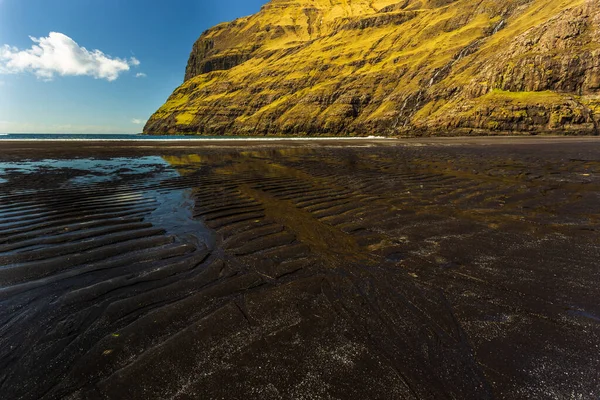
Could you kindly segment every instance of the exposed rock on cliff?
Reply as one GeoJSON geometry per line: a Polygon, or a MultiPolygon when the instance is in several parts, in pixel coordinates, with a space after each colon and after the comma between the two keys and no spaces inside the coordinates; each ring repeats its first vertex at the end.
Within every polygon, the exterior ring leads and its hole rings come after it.
{"type": "Polygon", "coordinates": [[[340,0],[272,0],[255,15],[219,25],[203,33],[194,46],[186,70],[185,81],[150,119],[143,131],[150,134],[187,133],[210,135],[435,135],[522,132],[527,133],[597,133],[600,119],[600,2],[593,0],[509,0],[501,2],[489,0],[340,0]]]}

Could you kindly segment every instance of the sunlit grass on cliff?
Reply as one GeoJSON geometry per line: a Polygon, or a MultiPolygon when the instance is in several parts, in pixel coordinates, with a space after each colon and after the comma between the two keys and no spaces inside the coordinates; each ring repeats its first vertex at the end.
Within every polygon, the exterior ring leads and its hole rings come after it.
{"type": "MultiPolygon", "coordinates": [[[[555,28],[561,16],[586,1],[533,0],[525,3],[515,0],[505,2],[461,0],[452,2],[440,0],[419,2],[411,1],[399,6],[397,1],[343,1],[333,4],[323,0],[299,0],[291,2],[272,1],[259,13],[209,30],[201,40],[212,40],[218,50],[215,57],[254,51],[253,56],[229,69],[200,74],[186,81],[154,116],[150,122],[170,121],[191,131],[209,135],[227,130],[246,135],[320,132],[360,134],[393,134],[398,128],[415,126],[430,129],[451,127],[487,109],[496,109],[484,126],[495,129],[503,125],[495,119],[527,118],[520,109],[514,114],[502,111],[504,107],[536,105],[550,110],[554,107],[562,108],[558,117],[547,115],[548,121],[543,126],[554,130],[555,122],[578,118],[579,113],[598,113],[597,101],[584,94],[575,101],[568,101],[560,94],[552,95],[547,87],[528,82],[511,86],[509,80],[522,74],[527,77],[550,76],[557,72],[532,63],[540,53],[559,60],[570,57],[570,49],[551,48],[547,49],[528,44],[527,36],[555,28]],[[501,94],[498,90],[524,94],[501,94]],[[389,5],[389,11],[378,12],[389,5]],[[589,110],[580,111],[581,104],[589,110]]],[[[590,52],[600,49],[598,42],[583,43],[580,50],[590,52]]]]}

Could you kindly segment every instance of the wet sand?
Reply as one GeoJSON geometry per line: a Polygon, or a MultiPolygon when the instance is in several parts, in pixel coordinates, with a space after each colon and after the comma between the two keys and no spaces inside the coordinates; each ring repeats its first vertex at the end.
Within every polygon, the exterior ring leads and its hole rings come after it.
{"type": "Polygon", "coordinates": [[[290,399],[597,399],[600,395],[600,140],[593,138],[455,138],[402,140],[253,142],[0,142],[0,391],[2,399],[163,399],[167,398],[290,399]]]}

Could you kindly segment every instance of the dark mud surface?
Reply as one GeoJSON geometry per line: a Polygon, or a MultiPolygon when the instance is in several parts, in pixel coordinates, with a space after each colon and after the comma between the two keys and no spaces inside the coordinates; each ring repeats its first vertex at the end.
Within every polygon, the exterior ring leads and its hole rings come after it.
{"type": "Polygon", "coordinates": [[[0,156],[0,399],[600,399],[600,140],[496,141],[488,139],[462,145],[457,141],[418,143],[408,146],[379,142],[348,146],[300,143],[225,146],[107,143],[1,143],[0,156]]]}

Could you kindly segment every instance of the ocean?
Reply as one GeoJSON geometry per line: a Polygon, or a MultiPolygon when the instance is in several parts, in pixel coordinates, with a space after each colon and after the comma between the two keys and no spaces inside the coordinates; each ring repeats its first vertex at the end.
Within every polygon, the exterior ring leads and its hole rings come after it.
{"type": "Polygon", "coordinates": [[[250,137],[220,136],[180,136],[172,135],[152,136],[137,134],[35,134],[11,133],[9,134],[0,134],[0,141],[5,140],[26,140],[35,141],[44,140],[77,141],[81,140],[102,141],[130,141],[134,140],[147,141],[199,140],[197,141],[208,140],[297,140],[328,140],[341,139],[345,140],[354,139],[385,139],[385,137],[376,136],[362,137],[266,137],[250,137]]]}
{"type": "Polygon", "coordinates": [[[112,141],[135,140],[180,140],[209,139],[215,139],[218,137],[202,137],[202,138],[191,136],[175,136],[171,135],[159,136],[150,136],[138,134],[34,134],[10,133],[8,134],[0,134],[0,140],[107,140],[112,141]]]}

